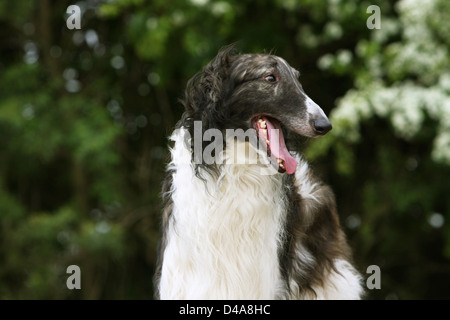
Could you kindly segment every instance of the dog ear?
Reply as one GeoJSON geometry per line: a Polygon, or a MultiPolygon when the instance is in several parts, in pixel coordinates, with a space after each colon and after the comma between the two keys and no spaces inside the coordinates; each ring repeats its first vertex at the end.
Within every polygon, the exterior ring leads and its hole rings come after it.
{"type": "Polygon", "coordinates": [[[218,109],[224,93],[224,82],[229,76],[229,67],[232,60],[236,53],[234,44],[223,48],[218,52],[217,56],[204,67],[202,71],[193,76],[187,83],[185,94],[185,99],[183,103],[186,110],[196,120],[202,120],[203,116],[218,109]]]}
{"type": "Polygon", "coordinates": [[[223,101],[228,89],[226,84],[230,77],[229,75],[230,65],[236,55],[235,52],[235,46],[231,45],[220,50],[215,58],[204,67],[202,71],[193,76],[187,83],[185,94],[185,98],[182,102],[186,110],[181,119],[179,125],[184,127],[189,130],[190,146],[192,153],[192,158],[195,164],[196,175],[200,178],[202,177],[199,170],[199,164],[202,163],[202,168],[211,174],[219,175],[216,164],[206,164],[201,156],[208,142],[201,140],[202,152],[194,152],[193,146],[199,143],[195,141],[196,137],[203,137],[204,132],[210,128],[221,129],[221,120],[227,117],[223,114],[227,112],[227,108],[222,108],[223,101]],[[201,121],[201,127],[195,126],[194,121],[201,121]],[[196,130],[201,130],[201,132],[193,132],[196,130]]]}

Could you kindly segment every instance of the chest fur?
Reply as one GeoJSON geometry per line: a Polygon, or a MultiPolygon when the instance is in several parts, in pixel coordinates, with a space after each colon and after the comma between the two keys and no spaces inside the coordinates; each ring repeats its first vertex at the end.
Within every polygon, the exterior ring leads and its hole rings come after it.
{"type": "MultiPolygon", "coordinates": [[[[209,178],[204,181],[196,177],[192,165],[188,162],[173,163],[172,199],[173,205],[172,218],[170,222],[161,279],[161,298],[219,299],[271,299],[276,298],[281,286],[278,257],[285,215],[285,199],[280,175],[261,175],[259,165],[223,165],[220,180],[209,178]]],[[[175,145],[173,152],[180,152],[175,145]]]]}

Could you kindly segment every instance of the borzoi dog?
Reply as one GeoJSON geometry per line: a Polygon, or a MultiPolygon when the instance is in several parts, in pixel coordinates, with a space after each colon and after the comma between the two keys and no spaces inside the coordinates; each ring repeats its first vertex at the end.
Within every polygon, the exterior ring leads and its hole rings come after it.
{"type": "Polygon", "coordinates": [[[269,54],[236,54],[231,46],[220,51],[216,57],[188,82],[183,102],[185,111],[172,136],[171,162],[168,166],[162,194],[164,205],[161,238],[158,250],[158,260],[154,281],[156,298],[165,299],[360,299],[362,294],[361,277],[351,263],[351,252],[341,228],[332,191],[314,176],[308,164],[295,149],[294,139],[299,136],[316,137],[326,134],[332,127],[322,109],[306,95],[298,79],[299,73],[282,58],[269,54]]]}

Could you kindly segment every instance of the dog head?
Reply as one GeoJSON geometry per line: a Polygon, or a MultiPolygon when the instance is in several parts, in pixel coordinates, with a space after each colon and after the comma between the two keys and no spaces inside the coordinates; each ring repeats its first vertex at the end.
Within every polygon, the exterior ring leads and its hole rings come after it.
{"type": "Polygon", "coordinates": [[[315,137],[323,135],[332,129],[331,124],[321,108],[310,98],[305,93],[299,79],[300,73],[289,65],[284,59],[271,55],[248,54],[237,57],[231,66],[230,80],[234,86],[229,102],[230,106],[234,112],[252,121],[260,116],[265,116],[279,121],[289,129],[301,135],[309,137],[315,137]]]}
{"type": "Polygon", "coordinates": [[[300,74],[282,58],[268,54],[235,54],[234,47],[229,47],[220,51],[216,57],[188,82],[184,104],[186,111],[184,118],[186,122],[198,120],[202,121],[203,130],[211,128],[216,128],[220,130],[241,128],[243,129],[254,128],[258,134],[259,140],[266,142],[266,146],[269,156],[275,157],[276,163],[280,172],[294,173],[296,166],[296,162],[290,154],[284,140],[283,130],[289,130],[300,135],[308,137],[317,137],[325,134],[333,128],[327,117],[321,108],[305,93],[301,84],[298,79],[300,74]]]}

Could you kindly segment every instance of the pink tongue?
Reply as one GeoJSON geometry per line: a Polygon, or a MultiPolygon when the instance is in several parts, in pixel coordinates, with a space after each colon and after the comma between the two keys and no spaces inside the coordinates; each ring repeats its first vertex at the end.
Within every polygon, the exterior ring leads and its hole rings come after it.
{"type": "Polygon", "coordinates": [[[290,154],[285,144],[283,133],[278,121],[272,121],[274,122],[269,121],[265,116],[261,118],[266,122],[268,133],[270,143],[271,157],[279,158],[284,160],[284,165],[287,173],[291,174],[295,172],[297,166],[297,162],[290,154]]]}

